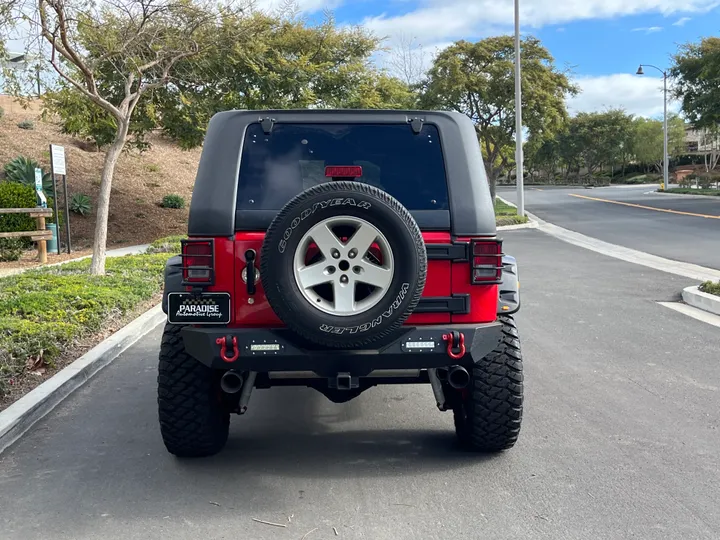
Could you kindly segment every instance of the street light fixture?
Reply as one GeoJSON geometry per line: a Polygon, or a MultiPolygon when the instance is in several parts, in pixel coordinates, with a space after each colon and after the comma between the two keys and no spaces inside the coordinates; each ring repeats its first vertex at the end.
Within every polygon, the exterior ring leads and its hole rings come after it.
{"type": "Polygon", "coordinates": [[[643,67],[650,67],[659,71],[663,76],[664,115],[663,122],[663,189],[669,189],[669,174],[668,139],[667,116],[667,71],[661,69],[656,66],[647,64],[640,64],[636,74],[639,75],[644,75],[643,67]]]}

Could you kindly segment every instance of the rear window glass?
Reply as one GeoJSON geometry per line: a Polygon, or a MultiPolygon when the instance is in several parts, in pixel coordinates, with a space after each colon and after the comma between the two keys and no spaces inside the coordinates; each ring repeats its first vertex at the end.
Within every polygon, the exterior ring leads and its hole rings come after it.
{"type": "Polygon", "coordinates": [[[444,163],[437,127],[425,124],[420,134],[415,134],[408,124],[276,124],[270,134],[265,134],[259,124],[253,124],[248,127],[242,153],[238,191],[237,210],[278,210],[299,193],[315,185],[331,181],[325,174],[325,166],[353,165],[362,167],[362,177],[357,180],[380,188],[399,200],[408,210],[448,210],[448,196],[444,163]]]}

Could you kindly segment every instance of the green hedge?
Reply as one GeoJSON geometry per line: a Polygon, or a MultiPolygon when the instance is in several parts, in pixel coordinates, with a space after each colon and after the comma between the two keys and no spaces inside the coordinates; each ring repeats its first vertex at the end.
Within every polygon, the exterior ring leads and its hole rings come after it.
{"type": "Polygon", "coordinates": [[[715,283],[710,281],[706,281],[699,286],[699,290],[706,293],[720,296],[720,282],[715,283]]]}
{"type": "MultiPolygon", "coordinates": [[[[0,183],[0,208],[33,208],[37,207],[37,197],[34,187],[18,183],[4,181],[0,183]]],[[[0,232],[11,232],[36,230],[36,219],[24,214],[0,214],[0,232]]],[[[53,201],[52,197],[47,197],[47,204],[48,208],[53,208],[53,201]]],[[[46,219],[46,222],[55,223],[55,216],[46,219]]]]}
{"type": "Polygon", "coordinates": [[[672,188],[664,190],[664,192],[669,193],[679,194],[702,195],[716,196],[720,196],[720,190],[714,189],[706,189],[686,188],[680,187],[682,188],[672,188]]]}

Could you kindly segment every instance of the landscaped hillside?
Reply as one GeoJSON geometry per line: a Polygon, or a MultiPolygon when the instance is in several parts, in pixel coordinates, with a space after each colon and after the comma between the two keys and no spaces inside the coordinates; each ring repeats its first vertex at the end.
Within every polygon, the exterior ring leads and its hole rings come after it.
{"type": "MultiPolygon", "coordinates": [[[[108,248],[150,242],[160,237],[186,232],[187,212],[201,149],[185,151],[155,133],[148,138],[153,148],[141,154],[135,150],[122,154],[117,167],[112,192],[108,233],[108,248]],[[162,208],[160,204],[165,195],[176,194],[185,199],[185,209],[162,208]]],[[[87,194],[93,203],[92,213],[86,217],[71,213],[70,221],[73,249],[83,250],[91,246],[94,229],[95,202],[97,198],[104,154],[89,144],[62,134],[57,126],[41,119],[38,112],[28,111],[19,112],[15,106],[13,112],[6,111],[4,117],[0,119],[0,171],[8,161],[18,156],[27,156],[39,162],[44,169],[49,170],[49,143],[65,146],[68,175],[68,196],[79,193],[87,194]],[[34,129],[22,129],[17,125],[26,119],[34,122],[34,129]]]]}

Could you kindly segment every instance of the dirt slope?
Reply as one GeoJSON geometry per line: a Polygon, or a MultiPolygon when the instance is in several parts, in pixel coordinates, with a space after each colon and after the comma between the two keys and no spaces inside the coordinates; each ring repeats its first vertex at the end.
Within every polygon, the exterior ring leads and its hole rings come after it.
{"type": "MultiPolygon", "coordinates": [[[[120,158],[115,174],[112,191],[108,235],[108,247],[146,243],[163,236],[186,232],[188,207],[201,150],[183,151],[156,133],[148,139],[153,144],[150,150],[141,154],[136,151],[126,152],[120,158]],[[186,208],[181,210],[160,208],[159,203],[166,194],[178,194],[185,198],[186,208]]],[[[11,158],[23,155],[33,158],[45,169],[49,169],[49,143],[65,146],[68,175],[68,194],[83,193],[92,198],[93,212],[90,216],[84,217],[71,213],[70,219],[73,249],[82,250],[91,246],[95,223],[95,209],[104,154],[96,151],[83,142],[62,134],[55,124],[42,121],[37,111],[18,111],[16,106],[0,120],[0,171],[11,158]],[[35,121],[35,130],[25,130],[16,126],[25,118],[35,121]]]]}

